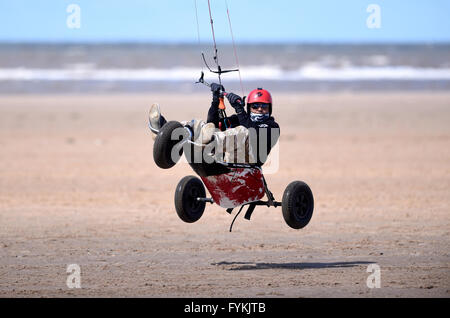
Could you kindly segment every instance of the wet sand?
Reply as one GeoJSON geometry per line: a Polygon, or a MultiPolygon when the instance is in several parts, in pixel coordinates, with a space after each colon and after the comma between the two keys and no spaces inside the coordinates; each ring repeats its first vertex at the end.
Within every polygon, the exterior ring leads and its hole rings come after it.
{"type": "Polygon", "coordinates": [[[250,222],[239,216],[231,234],[228,229],[233,217],[217,206],[208,204],[203,217],[195,224],[181,222],[174,209],[173,198],[176,184],[183,176],[194,174],[189,165],[181,163],[169,170],[161,170],[153,163],[152,152],[153,141],[147,128],[147,109],[152,102],[159,102],[167,118],[181,120],[205,117],[210,100],[208,95],[90,95],[0,96],[0,297],[7,297],[394,297],[450,297],[450,93],[398,93],[275,94],[274,112],[281,129],[279,171],[265,176],[276,199],[281,200],[284,189],[293,180],[303,180],[309,184],[315,197],[315,211],[310,224],[302,230],[293,230],[284,223],[280,208],[257,207],[250,222]],[[81,269],[81,289],[69,289],[66,284],[68,264],[78,264],[81,269]],[[367,288],[368,265],[376,263],[381,269],[381,288],[367,288]]]}

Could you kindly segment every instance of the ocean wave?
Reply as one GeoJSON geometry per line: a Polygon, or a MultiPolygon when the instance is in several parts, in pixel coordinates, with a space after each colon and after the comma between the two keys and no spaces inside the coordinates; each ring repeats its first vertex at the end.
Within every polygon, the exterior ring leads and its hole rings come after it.
{"type": "MultiPolygon", "coordinates": [[[[422,68],[407,66],[384,66],[380,67],[368,66],[347,66],[339,68],[325,67],[319,64],[308,64],[296,69],[286,69],[276,66],[241,66],[241,73],[242,79],[248,81],[359,81],[394,80],[450,80],[450,68],[422,68]]],[[[181,67],[162,69],[155,68],[135,69],[99,69],[79,65],[76,67],[57,69],[31,68],[0,68],[0,81],[161,81],[196,81],[200,74],[200,68],[181,67]]],[[[222,75],[229,81],[239,81],[239,75],[235,72],[222,75]]],[[[208,72],[205,76],[205,81],[213,81],[217,79],[216,75],[208,72]]]]}

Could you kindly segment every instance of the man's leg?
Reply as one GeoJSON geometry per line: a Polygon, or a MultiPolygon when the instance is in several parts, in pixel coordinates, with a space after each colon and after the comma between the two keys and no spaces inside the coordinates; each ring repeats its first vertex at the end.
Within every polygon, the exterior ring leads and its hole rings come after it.
{"type": "Polygon", "coordinates": [[[193,140],[198,143],[202,144],[206,144],[210,142],[211,141],[216,128],[215,127],[214,123],[206,123],[205,121],[201,120],[193,119],[192,121],[183,123],[182,121],[182,124],[187,125],[192,128],[193,136],[193,140]]]}
{"type": "Polygon", "coordinates": [[[223,161],[231,163],[254,163],[256,162],[251,149],[251,146],[248,140],[249,138],[249,133],[248,129],[243,126],[240,126],[224,131],[219,131],[214,133],[215,138],[218,142],[219,147],[224,147],[216,153],[220,154],[223,153],[223,161]]]}
{"type": "MultiPolygon", "coordinates": [[[[193,139],[199,143],[205,144],[209,143],[212,139],[215,129],[215,125],[212,123],[207,123],[202,120],[194,119],[190,121],[183,121],[180,123],[184,126],[188,126],[191,130],[193,135],[193,139]]],[[[161,114],[159,104],[155,103],[150,107],[149,118],[150,126],[154,129],[151,131],[155,134],[152,136],[154,140],[158,132],[167,121],[161,114]]]]}

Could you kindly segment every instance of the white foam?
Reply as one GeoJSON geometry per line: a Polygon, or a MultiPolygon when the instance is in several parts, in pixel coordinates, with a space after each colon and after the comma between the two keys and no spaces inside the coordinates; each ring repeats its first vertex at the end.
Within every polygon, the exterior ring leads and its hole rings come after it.
{"type": "MultiPolygon", "coordinates": [[[[241,66],[242,79],[248,81],[259,81],[263,80],[278,81],[332,81],[397,80],[450,80],[450,68],[418,68],[407,66],[355,66],[349,65],[342,67],[326,67],[320,64],[307,64],[297,69],[285,70],[280,67],[271,65],[253,66],[241,66]]],[[[165,69],[152,68],[140,69],[97,69],[93,67],[77,67],[58,69],[24,68],[0,68],[0,81],[196,81],[199,76],[200,68],[190,67],[177,67],[165,69]]],[[[238,73],[229,73],[222,76],[233,82],[239,80],[238,73]]],[[[210,81],[216,80],[217,76],[208,72],[205,76],[205,80],[210,81]]]]}

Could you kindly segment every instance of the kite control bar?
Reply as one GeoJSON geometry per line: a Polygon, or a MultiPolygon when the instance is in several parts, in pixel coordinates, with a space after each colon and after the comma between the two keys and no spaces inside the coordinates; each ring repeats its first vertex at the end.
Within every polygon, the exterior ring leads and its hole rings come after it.
{"type": "MultiPolygon", "coordinates": [[[[227,116],[225,111],[226,107],[224,102],[224,98],[228,93],[224,91],[220,91],[219,94],[219,107],[218,105],[219,111],[219,120],[220,118],[219,125],[219,129],[222,130],[222,121],[224,124],[226,129],[231,127],[231,124],[227,116]]],[[[204,73],[202,70],[199,80],[195,83],[199,83],[203,84],[208,87],[211,87],[211,84],[205,81],[204,80],[204,73]]]]}
{"type": "MultiPolygon", "coordinates": [[[[224,111],[226,107],[225,108],[224,99],[224,95],[225,97],[228,93],[225,91],[220,91],[219,94],[220,95],[219,100],[219,109],[223,110],[224,111]]],[[[209,82],[204,81],[204,73],[202,70],[199,80],[195,83],[200,83],[206,85],[207,87],[211,87],[211,84],[207,83],[209,82]]],[[[226,118],[226,114],[224,117],[226,118]]]]}
{"type": "MultiPolygon", "coordinates": [[[[204,80],[204,73],[202,70],[201,75],[198,81],[194,83],[200,83],[206,85],[207,87],[211,87],[211,84],[205,81],[204,80]]],[[[225,91],[221,91],[220,93],[222,96],[226,96],[228,93],[225,91]]]]}
{"type": "MultiPolygon", "coordinates": [[[[199,83],[203,84],[208,87],[211,87],[211,84],[205,81],[204,78],[204,73],[202,70],[199,80],[196,82],[194,83],[199,83]]],[[[226,91],[221,91],[220,93],[222,103],[223,101],[223,97],[228,95],[228,93],[226,91]]],[[[243,98],[243,99],[245,103],[245,95],[243,98]]],[[[225,107],[224,105],[221,109],[225,109],[225,107]]],[[[218,107],[220,108],[220,106],[218,107]]]]}

